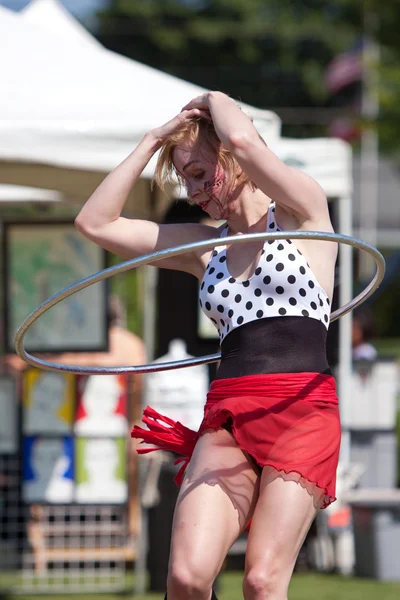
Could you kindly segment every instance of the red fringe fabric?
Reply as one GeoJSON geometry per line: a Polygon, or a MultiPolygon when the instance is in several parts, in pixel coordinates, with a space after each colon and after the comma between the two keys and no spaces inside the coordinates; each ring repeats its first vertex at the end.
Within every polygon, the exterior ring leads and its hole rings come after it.
{"type": "Polygon", "coordinates": [[[154,444],[155,447],[140,448],[136,451],[140,454],[145,454],[159,450],[163,450],[177,453],[183,456],[177,459],[174,464],[183,463],[174,480],[178,485],[181,485],[184,473],[192,455],[200,433],[194,431],[175,421],[167,417],[162,415],[150,407],[144,409],[142,421],[149,428],[147,429],[138,426],[134,426],[131,433],[132,438],[141,439],[143,444],[154,444]]]}

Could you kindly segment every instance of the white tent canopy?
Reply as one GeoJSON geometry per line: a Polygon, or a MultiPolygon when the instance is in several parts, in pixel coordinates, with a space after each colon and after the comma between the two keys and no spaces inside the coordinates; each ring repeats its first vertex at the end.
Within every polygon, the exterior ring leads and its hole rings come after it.
{"type": "MultiPolygon", "coordinates": [[[[5,93],[0,96],[0,158],[9,161],[22,161],[56,165],[68,168],[101,171],[108,171],[126,156],[140,140],[145,132],[172,118],[191,98],[204,92],[201,88],[107,50],[96,42],[90,43],[90,33],[84,33],[54,0],[40,0],[33,3],[25,14],[13,13],[0,7],[0,49],[7,60],[2,62],[0,71],[5,93]]],[[[278,137],[280,130],[280,119],[269,111],[245,107],[253,117],[261,133],[268,139],[278,137]]],[[[144,174],[151,177],[151,166],[144,174]]]]}
{"type": "Polygon", "coordinates": [[[13,185],[2,184],[4,185],[0,185],[0,203],[5,204],[19,202],[24,203],[40,202],[38,203],[60,202],[64,199],[61,193],[55,190],[53,190],[13,185]]]}
{"type": "Polygon", "coordinates": [[[93,35],[90,34],[71,14],[61,3],[56,0],[32,0],[19,14],[20,17],[29,23],[46,28],[46,30],[56,32],[57,34],[69,39],[73,43],[79,42],[81,48],[85,44],[91,47],[101,48],[102,46],[93,35]]]}
{"type": "Polygon", "coordinates": [[[271,148],[285,163],[303,170],[313,177],[322,187],[329,198],[346,197],[350,200],[352,193],[352,156],[351,147],[341,140],[332,138],[296,139],[281,138],[270,143],[271,148]]]}
{"type": "MultiPolygon", "coordinates": [[[[12,183],[30,183],[25,164],[41,164],[86,172],[108,172],[133,149],[145,132],[174,116],[181,106],[204,89],[107,50],[56,0],[34,0],[19,14],[0,7],[0,49],[9,58],[0,65],[1,78],[6,92],[0,96],[0,160],[12,163],[12,183]],[[23,172],[23,181],[14,181],[18,174],[23,172]]],[[[280,137],[280,120],[273,112],[243,105],[247,112],[253,116],[257,128],[274,151],[284,160],[310,173],[321,184],[328,196],[351,195],[352,184],[350,147],[339,140],[326,139],[310,140],[288,140],[280,137]]],[[[154,160],[144,172],[144,177],[152,177],[154,166],[154,160]]],[[[39,186],[48,187],[45,181],[40,181],[39,186]]],[[[31,185],[39,185],[34,179],[31,185]]],[[[50,187],[55,187],[52,179],[50,187]]]]}

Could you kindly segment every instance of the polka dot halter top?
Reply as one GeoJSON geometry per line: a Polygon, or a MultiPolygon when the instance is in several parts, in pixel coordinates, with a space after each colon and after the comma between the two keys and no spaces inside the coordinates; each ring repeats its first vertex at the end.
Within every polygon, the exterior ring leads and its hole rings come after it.
{"type": "MultiPolygon", "coordinates": [[[[255,320],[269,317],[294,316],[314,318],[320,321],[328,328],[330,316],[330,300],[319,284],[305,258],[291,240],[265,241],[257,268],[248,280],[238,280],[231,276],[228,270],[226,252],[226,246],[220,246],[214,249],[200,286],[199,302],[203,312],[215,325],[218,330],[221,342],[233,329],[255,320]]],[[[268,213],[267,232],[281,231],[275,220],[275,206],[272,202],[268,213]]],[[[226,237],[228,233],[228,224],[221,233],[221,237],[226,237]]]]}

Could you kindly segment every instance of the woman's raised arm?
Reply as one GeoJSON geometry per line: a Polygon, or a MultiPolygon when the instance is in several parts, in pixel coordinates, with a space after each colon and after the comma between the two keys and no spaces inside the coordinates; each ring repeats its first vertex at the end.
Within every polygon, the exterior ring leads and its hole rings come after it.
{"type": "MultiPolygon", "coordinates": [[[[181,113],[166,124],[147,133],[131,154],[108,175],[88,199],[75,219],[75,225],[81,233],[102,247],[125,258],[131,258],[180,244],[187,243],[199,239],[203,230],[202,225],[159,225],[151,221],[123,218],[121,213],[130,192],[146,165],[162,144],[166,137],[179,128],[184,120],[203,115],[203,111],[194,108],[181,113]]],[[[182,270],[197,274],[198,266],[196,260],[191,254],[177,258],[173,258],[157,263],[161,267],[182,270]]]]}

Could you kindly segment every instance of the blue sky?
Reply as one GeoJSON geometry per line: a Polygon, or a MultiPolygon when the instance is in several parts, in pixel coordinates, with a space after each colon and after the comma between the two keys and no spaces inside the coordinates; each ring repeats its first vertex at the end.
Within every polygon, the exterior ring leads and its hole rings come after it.
{"type": "MultiPolygon", "coordinates": [[[[98,9],[106,5],[109,0],[57,0],[62,4],[75,16],[80,19],[84,19],[90,16],[98,9]]],[[[18,11],[26,6],[31,0],[0,0],[0,5],[4,6],[7,8],[18,11]]]]}

